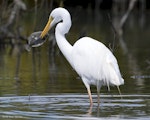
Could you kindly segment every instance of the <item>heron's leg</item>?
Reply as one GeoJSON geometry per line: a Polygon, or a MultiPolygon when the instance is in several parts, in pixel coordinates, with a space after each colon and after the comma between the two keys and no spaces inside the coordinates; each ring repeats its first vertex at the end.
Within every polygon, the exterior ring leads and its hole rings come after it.
{"type": "Polygon", "coordinates": [[[83,82],[85,86],[87,89],[88,94],[89,96],[90,102],[90,106],[94,105],[93,104],[92,95],[91,94],[90,85],[88,84],[88,80],[86,78],[82,77],[83,82]]]}
{"type": "Polygon", "coordinates": [[[93,104],[93,102],[91,92],[90,87],[88,88],[87,89],[90,101],[90,106],[94,105],[93,104]]]}
{"type": "Polygon", "coordinates": [[[100,90],[101,89],[97,90],[98,102],[97,100],[98,103],[98,107],[100,103],[100,90]]]}
{"type": "Polygon", "coordinates": [[[97,103],[98,101],[98,105],[99,107],[100,99],[100,91],[101,85],[99,80],[97,80],[97,91],[98,99],[97,103]]]}

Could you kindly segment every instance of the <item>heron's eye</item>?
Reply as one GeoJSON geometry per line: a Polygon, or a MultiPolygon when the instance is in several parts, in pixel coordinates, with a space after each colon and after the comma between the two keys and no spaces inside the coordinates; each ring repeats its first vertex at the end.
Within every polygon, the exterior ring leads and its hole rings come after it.
{"type": "Polygon", "coordinates": [[[64,21],[62,20],[61,19],[59,23],[64,21]]]}

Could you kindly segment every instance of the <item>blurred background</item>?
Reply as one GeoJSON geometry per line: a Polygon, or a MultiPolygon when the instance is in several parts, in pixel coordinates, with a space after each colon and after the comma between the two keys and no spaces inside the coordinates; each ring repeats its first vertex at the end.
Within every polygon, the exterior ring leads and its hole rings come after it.
{"type": "MultiPolygon", "coordinates": [[[[73,92],[87,92],[81,80],[62,55],[57,46],[55,41],[54,30],[50,31],[50,36],[45,44],[38,48],[33,48],[29,53],[26,49],[26,45],[28,41],[28,36],[35,31],[42,31],[48,19],[50,12],[55,8],[60,6],[66,8],[70,12],[72,19],[72,26],[70,31],[67,35],[68,41],[73,45],[78,38],[85,36],[89,36],[98,40],[103,43],[112,50],[118,61],[122,75],[125,80],[125,85],[121,87],[123,93],[133,93],[137,92],[142,93],[149,93],[150,87],[149,88],[150,80],[150,46],[150,33],[150,0],[88,0],[84,1],[78,0],[32,0],[34,1],[26,0],[1,0],[0,3],[0,95],[14,94],[17,95],[40,94],[55,93],[64,92],[68,93],[73,92]]],[[[107,92],[106,87],[101,90],[107,92]]],[[[92,91],[96,91],[95,86],[92,91]]],[[[117,92],[115,88],[113,92],[117,92]]]]}
{"type": "Polygon", "coordinates": [[[0,119],[13,118],[17,120],[38,118],[65,119],[76,119],[81,118],[86,119],[90,118],[117,119],[141,119],[148,120],[150,115],[150,46],[150,0],[1,0],[0,3],[0,119]],[[43,45],[37,48],[33,48],[29,51],[26,50],[28,42],[28,38],[33,32],[42,31],[48,19],[50,12],[55,8],[60,6],[66,8],[70,12],[72,20],[72,26],[69,32],[66,36],[68,41],[73,45],[80,37],[88,36],[98,40],[106,45],[113,53],[117,58],[121,73],[126,83],[120,87],[123,98],[121,100],[116,87],[111,87],[111,91],[109,92],[106,87],[102,87],[100,97],[101,98],[100,109],[97,105],[96,86],[91,87],[94,104],[93,109],[89,107],[89,101],[86,89],[78,75],[71,67],[60,51],[56,43],[54,33],[55,29],[52,29],[49,33],[49,37],[43,45]]]}

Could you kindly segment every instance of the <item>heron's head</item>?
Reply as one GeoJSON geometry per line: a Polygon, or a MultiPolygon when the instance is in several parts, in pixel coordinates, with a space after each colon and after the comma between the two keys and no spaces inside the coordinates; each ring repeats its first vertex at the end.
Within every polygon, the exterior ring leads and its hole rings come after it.
{"type": "Polygon", "coordinates": [[[62,28],[61,29],[64,34],[67,33],[70,28],[71,24],[71,21],[69,12],[64,8],[58,7],[60,8],[56,8],[51,12],[47,23],[40,36],[42,39],[44,37],[53,26],[61,22],[65,22],[64,21],[68,24],[65,24],[66,26],[62,28]]]}
{"type": "Polygon", "coordinates": [[[62,26],[61,29],[60,28],[62,34],[66,34],[69,30],[71,25],[71,21],[69,12],[66,9],[62,8],[57,8],[53,10],[50,15],[47,23],[44,29],[42,30],[44,31],[36,32],[33,33],[29,36],[28,41],[28,45],[31,47],[37,47],[43,44],[46,39],[48,35],[49,30],[55,25],[61,22],[61,24],[63,20],[64,21],[67,23],[63,24],[66,26],[62,26]]]}

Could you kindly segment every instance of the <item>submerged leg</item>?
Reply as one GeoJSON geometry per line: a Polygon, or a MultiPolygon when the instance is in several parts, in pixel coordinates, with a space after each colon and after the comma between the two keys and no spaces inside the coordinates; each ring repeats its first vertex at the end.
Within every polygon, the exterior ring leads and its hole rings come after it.
{"type": "Polygon", "coordinates": [[[98,107],[100,103],[100,91],[101,85],[99,79],[97,82],[97,91],[98,99],[97,103],[98,101],[98,107]]]}
{"type": "Polygon", "coordinates": [[[97,90],[98,102],[97,100],[98,104],[99,106],[100,100],[100,90],[97,90]]]}

